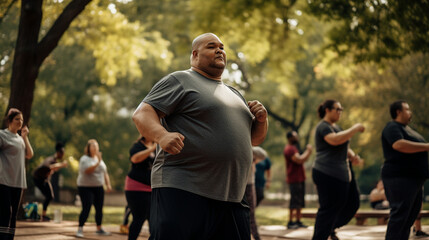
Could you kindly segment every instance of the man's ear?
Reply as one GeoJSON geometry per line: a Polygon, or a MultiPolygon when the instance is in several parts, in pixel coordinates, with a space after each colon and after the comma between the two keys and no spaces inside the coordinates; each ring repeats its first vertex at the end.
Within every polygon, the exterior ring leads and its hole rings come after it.
{"type": "Polygon", "coordinates": [[[396,110],[397,118],[399,116],[402,111],[403,110],[400,109],[396,110]]]}

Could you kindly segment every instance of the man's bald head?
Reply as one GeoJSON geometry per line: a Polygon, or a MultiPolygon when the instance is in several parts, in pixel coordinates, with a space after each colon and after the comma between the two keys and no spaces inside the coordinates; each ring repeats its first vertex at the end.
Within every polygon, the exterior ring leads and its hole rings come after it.
{"type": "Polygon", "coordinates": [[[226,64],[226,54],[224,50],[224,46],[220,39],[215,34],[211,33],[205,33],[195,38],[192,43],[192,51],[190,59],[191,63],[191,68],[196,71],[198,71],[202,74],[208,77],[216,80],[220,80],[222,74],[225,68],[226,64]]]}
{"type": "Polygon", "coordinates": [[[216,37],[218,39],[220,38],[216,35],[212,33],[205,33],[203,34],[202,34],[198,36],[193,40],[192,45],[192,51],[193,51],[199,48],[199,47],[205,38],[210,37],[216,37]]]}

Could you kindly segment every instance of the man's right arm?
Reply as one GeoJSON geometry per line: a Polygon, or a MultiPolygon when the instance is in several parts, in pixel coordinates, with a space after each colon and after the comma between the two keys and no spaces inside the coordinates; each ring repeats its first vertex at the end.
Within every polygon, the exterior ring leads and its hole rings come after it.
{"type": "Polygon", "coordinates": [[[169,132],[161,125],[160,120],[161,118],[166,117],[164,113],[154,108],[150,105],[146,103],[141,103],[134,113],[132,118],[138,130],[142,136],[149,140],[153,140],[154,142],[158,143],[163,150],[171,154],[178,154],[182,149],[184,145],[183,141],[185,137],[181,134],[176,132],[169,132]]]}
{"type": "Polygon", "coordinates": [[[393,149],[400,152],[405,153],[415,153],[420,152],[429,151],[429,143],[427,143],[415,142],[403,139],[401,139],[396,141],[395,141],[392,146],[393,149]]]}
{"type": "Polygon", "coordinates": [[[312,146],[308,144],[304,153],[303,154],[295,153],[292,157],[292,161],[296,162],[298,164],[302,164],[310,157],[312,150],[312,146]]]}

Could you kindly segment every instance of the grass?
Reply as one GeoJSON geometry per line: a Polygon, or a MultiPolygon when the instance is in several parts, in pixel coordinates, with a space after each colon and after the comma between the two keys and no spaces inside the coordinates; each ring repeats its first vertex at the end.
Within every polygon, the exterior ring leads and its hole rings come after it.
{"type": "MultiPolygon", "coordinates": [[[[52,204],[48,207],[47,215],[52,219],[54,218],[54,211],[60,208],[63,216],[63,220],[72,221],[78,221],[80,212],[81,212],[81,207],[72,205],[52,204]]],[[[122,223],[123,219],[124,211],[125,207],[109,206],[104,206],[103,211],[103,225],[118,225],[122,223]]],[[[90,214],[87,220],[87,222],[95,223],[95,210],[92,206],[90,214]]],[[[41,209],[43,205],[39,204],[38,208],[41,209]]],[[[132,220],[132,216],[130,216],[130,221],[132,220]]],[[[39,209],[39,215],[41,212],[39,209]]]]}
{"type": "MultiPolygon", "coordinates": [[[[289,211],[285,201],[283,204],[269,205],[261,205],[256,210],[256,220],[258,225],[285,225],[289,218],[289,211]]],[[[53,219],[55,209],[61,209],[63,216],[63,220],[74,221],[78,221],[79,215],[81,211],[81,207],[71,205],[51,204],[48,209],[48,216],[53,219]]],[[[126,207],[110,206],[104,206],[103,211],[103,225],[118,225],[122,223],[123,219],[124,209],[126,207]]],[[[92,208],[89,216],[87,222],[95,222],[94,216],[96,211],[92,208]]],[[[303,223],[310,226],[314,225],[314,219],[302,219],[303,223]]],[[[317,206],[314,204],[310,204],[309,208],[304,209],[307,211],[317,211],[317,206]]],[[[377,225],[376,219],[368,219],[367,225],[377,225]]],[[[361,209],[371,209],[368,203],[361,203],[361,209]]],[[[422,218],[422,225],[429,225],[429,218],[422,218]]],[[[423,209],[429,209],[429,203],[424,203],[423,209]]],[[[355,219],[352,219],[349,224],[355,225],[355,219]]],[[[39,215],[43,206],[39,203],[39,215]]],[[[130,221],[132,220],[132,216],[130,216],[130,221]]]]}

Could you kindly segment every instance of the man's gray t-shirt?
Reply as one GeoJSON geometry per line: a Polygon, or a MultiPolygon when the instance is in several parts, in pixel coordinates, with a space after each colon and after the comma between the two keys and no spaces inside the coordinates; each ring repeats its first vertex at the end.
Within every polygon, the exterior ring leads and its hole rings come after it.
{"type": "Polygon", "coordinates": [[[27,188],[26,178],[25,161],[26,150],[24,141],[22,137],[18,134],[10,132],[7,128],[3,130],[0,130],[0,184],[5,185],[10,187],[21,188],[27,188]]]}
{"type": "Polygon", "coordinates": [[[315,135],[316,155],[316,159],[313,168],[325,174],[336,178],[342,181],[347,182],[351,182],[351,173],[349,165],[347,158],[348,147],[349,141],[337,146],[330,145],[329,143],[325,141],[324,137],[331,133],[336,133],[342,131],[340,127],[336,125],[331,125],[327,122],[322,120],[317,126],[315,135]]]}
{"type": "Polygon", "coordinates": [[[143,101],[166,115],[162,120],[162,125],[170,132],[178,132],[185,136],[184,147],[178,155],[172,155],[159,148],[152,171],[152,188],[171,187],[191,192],[209,198],[222,201],[240,202],[243,197],[252,161],[251,134],[252,121],[253,117],[244,99],[239,92],[220,81],[209,79],[194,71],[189,70],[172,73],[160,80],[153,88],[143,101]]]}

